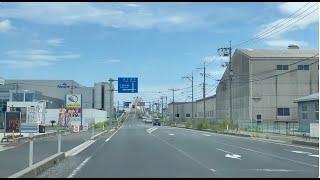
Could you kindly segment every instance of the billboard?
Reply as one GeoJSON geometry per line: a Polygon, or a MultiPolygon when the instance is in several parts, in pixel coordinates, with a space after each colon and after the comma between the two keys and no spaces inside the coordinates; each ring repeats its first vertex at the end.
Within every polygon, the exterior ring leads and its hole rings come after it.
{"type": "Polygon", "coordinates": [[[81,99],[82,101],[81,94],[67,94],[66,97],[66,107],[75,107],[80,108],[81,106],[81,102],[82,104],[81,99]]]}
{"type": "Polygon", "coordinates": [[[20,132],[21,116],[21,112],[6,112],[5,115],[5,132],[9,133],[16,132],[20,132]]]}
{"type": "Polygon", "coordinates": [[[64,109],[64,113],[61,113],[61,121],[63,121],[63,116],[65,120],[65,122],[64,122],[67,127],[75,132],[79,132],[79,128],[82,124],[82,98],[81,94],[67,94],[66,97],[66,108],[64,109]]]}

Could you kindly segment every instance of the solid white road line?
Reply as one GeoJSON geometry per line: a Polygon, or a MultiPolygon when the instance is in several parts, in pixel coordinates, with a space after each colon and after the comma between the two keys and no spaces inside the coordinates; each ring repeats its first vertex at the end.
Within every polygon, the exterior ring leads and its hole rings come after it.
{"type": "Polygon", "coordinates": [[[91,155],[90,157],[87,157],[74,171],[66,178],[71,178],[75,176],[78,171],[91,159],[91,155]]]}
{"type": "Polygon", "coordinates": [[[175,135],[171,133],[167,135],[174,136],[172,135],[175,135]]]}
{"type": "Polygon", "coordinates": [[[212,135],[206,134],[201,134],[208,137],[212,135]]]}
{"type": "Polygon", "coordinates": [[[260,171],[275,172],[291,172],[295,170],[281,169],[255,169],[253,170],[260,171]]]}
{"type": "Polygon", "coordinates": [[[113,133],[110,137],[105,140],[105,142],[108,142],[119,130],[123,127],[121,126],[118,130],[113,133]]]}

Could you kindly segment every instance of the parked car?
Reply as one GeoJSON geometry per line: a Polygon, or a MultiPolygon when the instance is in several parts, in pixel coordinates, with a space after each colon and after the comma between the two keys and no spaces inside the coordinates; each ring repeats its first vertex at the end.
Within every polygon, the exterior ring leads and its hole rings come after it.
{"type": "Polygon", "coordinates": [[[145,119],[144,122],[147,123],[152,123],[152,120],[150,119],[145,119]]]}
{"type": "Polygon", "coordinates": [[[152,124],[153,122],[153,126],[161,126],[161,123],[159,118],[155,118],[154,120],[153,118],[152,124]]]}

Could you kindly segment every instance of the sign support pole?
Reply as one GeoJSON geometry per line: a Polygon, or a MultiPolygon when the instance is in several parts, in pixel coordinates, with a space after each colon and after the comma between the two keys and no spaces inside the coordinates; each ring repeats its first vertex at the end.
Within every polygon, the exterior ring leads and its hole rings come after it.
{"type": "Polygon", "coordinates": [[[29,133],[29,139],[30,137],[29,146],[29,167],[32,166],[33,162],[33,133],[29,133]]]}

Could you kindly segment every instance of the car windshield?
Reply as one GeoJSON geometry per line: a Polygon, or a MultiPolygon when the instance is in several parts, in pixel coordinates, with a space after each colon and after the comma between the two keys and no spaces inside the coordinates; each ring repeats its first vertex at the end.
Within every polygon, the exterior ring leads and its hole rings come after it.
{"type": "Polygon", "coordinates": [[[315,2],[129,2],[0,2],[0,177],[9,178],[226,178],[319,178],[319,3],[315,2]]]}

